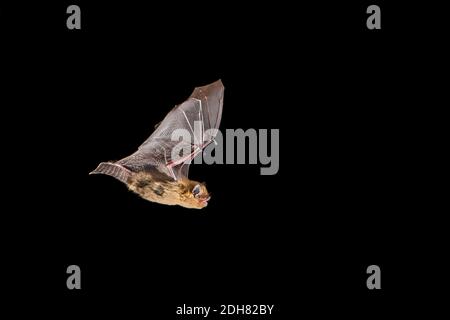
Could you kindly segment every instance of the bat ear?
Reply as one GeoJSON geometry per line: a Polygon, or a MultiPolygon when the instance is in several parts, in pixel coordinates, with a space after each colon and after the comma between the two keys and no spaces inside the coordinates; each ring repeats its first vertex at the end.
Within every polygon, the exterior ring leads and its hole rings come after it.
{"type": "Polygon", "coordinates": [[[127,182],[131,175],[131,171],[130,171],[122,166],[117,164],[106,162],[101,162],[96,169],[89,173],[90,174],[103,174],[111,176],[125,183],[127,182]]]}

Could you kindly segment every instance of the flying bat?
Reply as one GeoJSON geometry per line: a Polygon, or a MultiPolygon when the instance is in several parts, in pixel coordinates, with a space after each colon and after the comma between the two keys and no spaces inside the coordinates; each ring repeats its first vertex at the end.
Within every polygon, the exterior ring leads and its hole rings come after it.
{"type": "Polygon", "coordinates": [[[188,99],[171,110],[156,128],[149,138],[140,146],[136,152],[118,161],[101,162],[91,174],[103,174],[111,176],[126,184],[129,189],[147,200],[168,205],[178,205],[188,208],[204,208],[208,203],[210,196],[204,184],[188,179],[190,161],[197,155],[202,152],[204,148],[214,141],[221,121],[224,91],[224,87],[220,79],[208,85],[195,88],[188,99]],[[178,132],[190,134],[191,139],[176,139],[172,138],[178,132]]]}

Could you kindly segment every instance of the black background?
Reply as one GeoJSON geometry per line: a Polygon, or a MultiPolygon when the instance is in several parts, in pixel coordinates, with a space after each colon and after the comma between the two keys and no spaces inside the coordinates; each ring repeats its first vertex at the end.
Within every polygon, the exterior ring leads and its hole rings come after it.
{"type": "Polygon", "coordinates": [[[411,283],[411,266],[419,264],[418,251],[431,252],[421,242],[418,213],[423,204],[416,191],[417,176],[410,147],[420,139],[420,111],[411,105],[423,98],[416,89],[418,72],[425,68],[420,62],[419,41],[426,39],[420,26],[410,23],[408,7],[382,3],[382,30],[366,30],[367,3],[352,4],[326,3],[289,5],[284,3],[223,4],[207,2],[151,4],[124,2],[61,2],[2,7],[4,103],[11,116],[4,116],[5,125],[14,120],[14,129],[4,134],[8,151],[5,170],[12,187],[14,207],[6,212],[5,239],[11,258],[5,261],[14,289],[13,297],[28,296],[35,300],[31,310],[41,309],[60,318],[85,315],[163,318],[177,318],[175,311],[178,305],[275,304],[273,318],[286,319],[312,311],[317,316],[342,315],[364,318],[381,315],[394,306],[401,315],[404,297],[429,280],[418,277],[411,283]],[[221,78],[226,88],[221,128],[280,128],[280,170],[275,176],[260,176],[260,165],[193,165],[190,178],[206,182],[213,196],[207,209],[198,211],[146,202],[128,191],[122,184],[106,176],[87,176],[99,162],[123,157],[133,152],[148,136],[173,105],[182,102],[194,88],[221,78]],[[66,268],[75,263],[82,269],[82,291],[69,291],[66,287],[66,268]],[[366,268],[373,263],[382,269],[382,291],[369,291],[366,287],[366,268]],[[69,4],[81,5],[82,30],[67,30],[65,10],[69,4]]]}

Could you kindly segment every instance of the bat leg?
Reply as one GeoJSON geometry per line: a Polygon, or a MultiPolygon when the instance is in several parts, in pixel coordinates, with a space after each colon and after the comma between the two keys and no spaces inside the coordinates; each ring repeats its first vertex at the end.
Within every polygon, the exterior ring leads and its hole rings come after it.
{"type": "Polygon", "coordinates": [[[193,152],[186,156],[176,161],[171,161],[166,164],[166,168],[167,168],[170,174],[173,178],[175,180],[177,180],[176,176],[173,170],[173,167],[187,162],[188,161],[189,161],[196,157],[202,150],[203,149],[197,146],[193,152]]]}
{"type": "Polygon", "coordinates": [[[170,174],[174,180],[177,180],[175,175],[173,171],[173,167],[170,165],[168,165],[166,166],[169,171],[170,174]]]}

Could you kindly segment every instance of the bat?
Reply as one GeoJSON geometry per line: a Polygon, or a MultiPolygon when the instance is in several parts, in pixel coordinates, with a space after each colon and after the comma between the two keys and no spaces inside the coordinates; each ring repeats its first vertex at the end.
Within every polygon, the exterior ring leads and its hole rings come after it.
{"type": "Polygon", "coordinates": [[[193,181],[188,178],[189,166],[192,159],[214,140],[221,122],[224,90],[223,83],[219,80],[206,86],[196,87],[187,100],[173,108],[165,117],[146,141],[140,146],[136,152],[118,161],[101,162],[90,174],[102,174],[111,176],[126,184],[129,189],[145,199],[150,201],[168,205],[179,205],[184,207],[201,209],[207,206],[210,196],[204,183],[193,181]],[[191,139],[173,139],[173,134],[179,132],[188,133],[191,139]]]}

